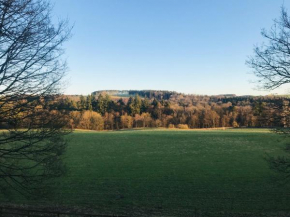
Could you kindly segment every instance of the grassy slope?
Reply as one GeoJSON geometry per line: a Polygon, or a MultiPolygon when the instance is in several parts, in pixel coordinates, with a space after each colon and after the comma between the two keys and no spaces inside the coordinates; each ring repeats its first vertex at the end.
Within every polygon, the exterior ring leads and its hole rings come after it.
{"type": "Polygon", "coordinates": [[[263,159],[267,154],[274,155],[282,154],[282,143],[278,141],[278,137],[265,130],[245,130],[205,131],[177,131],[171,130],[163,131],[157,130],[106,132],[76,132],[69,136],[71,141],[66,156],[66,161],[70,171],[67,176],[52,184],[56,190],[56,196],[50,201],[59,204],[86,206],[97,208],[102,212],[125,213],[133,211],[151,213],[160,212],[164,214],[168,213],[189,214],[195,209],[213,211],[275,211],[290,210],[290,186],[281,187],[273,180],[279,180],[277,176],[269,170],[267,163],[263,159]]]}

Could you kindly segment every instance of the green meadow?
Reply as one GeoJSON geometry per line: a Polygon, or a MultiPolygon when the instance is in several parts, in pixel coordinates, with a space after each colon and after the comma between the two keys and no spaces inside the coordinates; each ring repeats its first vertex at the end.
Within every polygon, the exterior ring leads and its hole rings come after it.
{"type": "Polygon", "coordinates": [[[76,131],[68,136],[69,144],[64,158],[69,171],[66,176],[50,184],[55,193],[51,198],[36,201],[24,199],[20,196],[0,199],[4,202],[87,207],[97,210],[101,213],[107,213],[141,215],[145,213],[149,215],[191,215],[195,212],[247,212],[256,213],[260,212],[273,213],[290,211],[290,186],[284,183],[284,178],[270,169],[265,159],[268,156],[278,156],[284,154],[283,148],[285,144],[282,138],[265,129],[230,129],[226,130],[135,130],[108,132],[76,131]]]}

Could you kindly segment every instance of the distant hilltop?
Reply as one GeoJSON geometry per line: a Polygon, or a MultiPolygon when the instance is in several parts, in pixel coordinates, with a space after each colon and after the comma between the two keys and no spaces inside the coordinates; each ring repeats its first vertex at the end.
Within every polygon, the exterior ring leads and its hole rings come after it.
{"type": "Polygon", "coordinates": [[[92,95],[106,94],[111,95],[127,95],[129,94],[129,90],[100,90],[92,92],[92,95]]]}
{"type": "MultiPolygon", "coordinates": [[[[188,96],[195,97],[200,97],[221,98],[225,98],[229,99],[233,98],[237,99],[237,98],[241,99],[250,98],[282,98],[290,98],[290,95],[283,95],[271,94],[262,96],[262,95],[258,96],[252,95],[244,95],[228,94],[206,95],[190,94],[186,94],[174,91],[162,90],[98,90],[90,93],[96,97],[101,94],[110,96],[114,99],[124,98],[122,99],[124,99],[138,95],[142,98],[155,99],[153,98],[160,100],[168,100],[173,97],[177,97],[180,98],[188,96]]],[[[79,100],[79,99],[81,95],[65,95],[72,99],[79,100]]]]}
{"type": "Polygon", "coordinates": [[[93,95],[106,94],[113,96],[122,97],[128,97],[138,95],[141,97],[145,97],[150,99],[152,98],[168,100],[172,95],[180,95],[182,94],[175,91],[156,90],[100,90],[92,92],[93,95]]]}

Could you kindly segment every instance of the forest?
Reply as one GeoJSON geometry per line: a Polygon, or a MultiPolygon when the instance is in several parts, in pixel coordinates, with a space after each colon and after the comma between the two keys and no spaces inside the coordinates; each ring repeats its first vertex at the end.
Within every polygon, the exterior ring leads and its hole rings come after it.
{"type": "Polygon", "coordinates": [[[130,97],[119,97],[110,95],[104,91],[85,96],[64,96],[59,99],[57,105],[58,110],[69,112],[69,128],[74,129],[105,130],[115,130],[133,128],[158,127],[188,129],[199,128],[242,127],[256,127],[260,128],[283,127],[288,127],[289,99],[287,96],[277,96],[273,95],[267,96],[246,96],[224,95],[213,96],[191,95],[167,91],[129,91],[130,97]]]}

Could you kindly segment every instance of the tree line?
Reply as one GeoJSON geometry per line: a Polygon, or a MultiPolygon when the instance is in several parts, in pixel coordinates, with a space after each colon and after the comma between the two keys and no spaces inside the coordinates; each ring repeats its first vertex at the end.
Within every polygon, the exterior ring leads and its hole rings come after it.
{"type": "Polygon", "coordinates": [[[289,105],[289,99],[285,96],[265,96],[261,97],[247,96],[238,97],[236,96],[205,96],[178,94],[176,93],[171,95],[168,100],[152,97],[142,97],[137,94],[128,98],[121,98],[117,99],[107,94],[80,96],[79,99],[73,99],[69,97],[62,97],[58,104],[58,109],[62,110],[66,110],[70,112],[70,118],[69,127],[73,129],[108,130],[114,130],[145,127],[155,127],[178,128],[186,129],[201,128],[236,127],[288,127],[289,105]]]}

